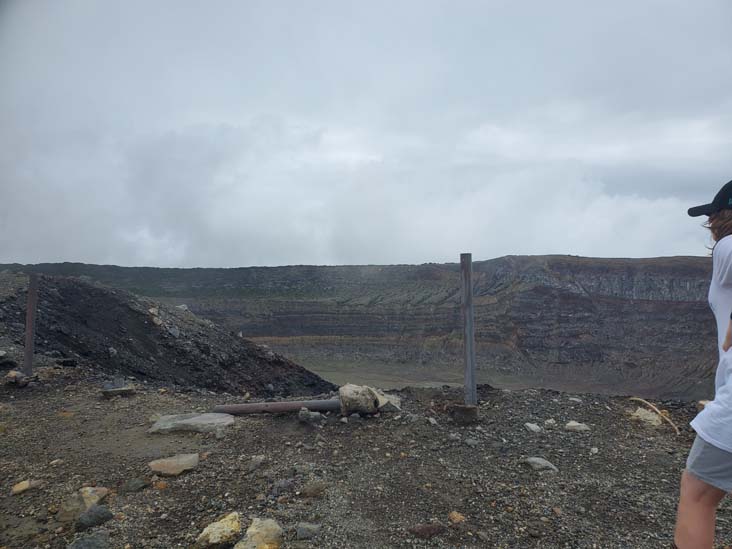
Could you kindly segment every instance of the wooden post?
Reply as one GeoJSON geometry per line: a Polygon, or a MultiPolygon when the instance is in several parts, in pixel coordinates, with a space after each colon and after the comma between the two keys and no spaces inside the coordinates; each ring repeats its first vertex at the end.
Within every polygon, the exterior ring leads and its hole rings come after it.
{"type": "Polygon", "coordinates": [[[461,308],[462,312],[464,331],[463,338],[464,360],[464,378],[465,404],[469,406],[476,406],[478,402],[477,396],[476,373],[476,359],[475,350],[474,327],[473,292],[472,277],[472,253],[464,253],[460,255],[461,269],[462,293],[462,304],[461,308]]]}
{"type": "Polygon", "coordinates": [[[38,298],[38,275],[32,272],[29,276],[29,281],[27,299],[25,343],[25,349],[23,370],[23,374],[28,377],[32,376],[33,372],[34,339],[35,333],[35,323],[38,298]]]}

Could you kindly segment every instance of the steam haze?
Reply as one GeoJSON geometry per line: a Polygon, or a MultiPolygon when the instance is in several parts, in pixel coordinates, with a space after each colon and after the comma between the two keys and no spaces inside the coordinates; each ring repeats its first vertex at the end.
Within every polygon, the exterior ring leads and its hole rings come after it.
{"type": "Polygon", "coordinates": [[[685,0],[510,2],[369,1],[247,2],[17,0],[0,5],[0,262],[77,261],[126,265],[193,266],[454,262],[466,250],[479,260],[509,254],[566,254],[633,257],[705,254],[708,237],[686,209],[710,201],[721,185],[732,178],[732,3],[725,0],[685,0]]]}

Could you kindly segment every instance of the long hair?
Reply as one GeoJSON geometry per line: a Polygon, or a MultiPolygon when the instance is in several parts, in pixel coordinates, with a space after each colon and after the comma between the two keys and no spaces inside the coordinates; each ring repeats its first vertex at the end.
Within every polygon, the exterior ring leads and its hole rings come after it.
{"type": "Polygon", "coordinates": [[[728,209],[725,209],[710,216],[704,226],[709,229],[715,242],[719,241],[723,238],[732,234],[732,210],[728,209]]]}

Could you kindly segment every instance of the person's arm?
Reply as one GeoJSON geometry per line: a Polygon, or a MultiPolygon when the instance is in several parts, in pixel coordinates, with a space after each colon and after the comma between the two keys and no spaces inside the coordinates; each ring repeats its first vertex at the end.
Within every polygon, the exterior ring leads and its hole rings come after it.
{"type": "Polygon", "coordinates": [[[725,338],[722,347],[724,352],[726,352],[732,348],[732,314],[728,325],[725,338]]]}

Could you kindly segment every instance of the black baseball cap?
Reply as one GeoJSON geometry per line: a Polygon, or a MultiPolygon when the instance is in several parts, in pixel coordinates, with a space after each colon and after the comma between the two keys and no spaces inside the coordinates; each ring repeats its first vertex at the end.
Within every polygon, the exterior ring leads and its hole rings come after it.
{"type": "Polygon", "coordinates": [[[724,185],[714,198],[712,202],[708,204],[690,208],[688,211],[689,216],[696,217],[704,215],[709,216],[726,209],[732,209],[732,181],[731,181],[724,185]]]}

